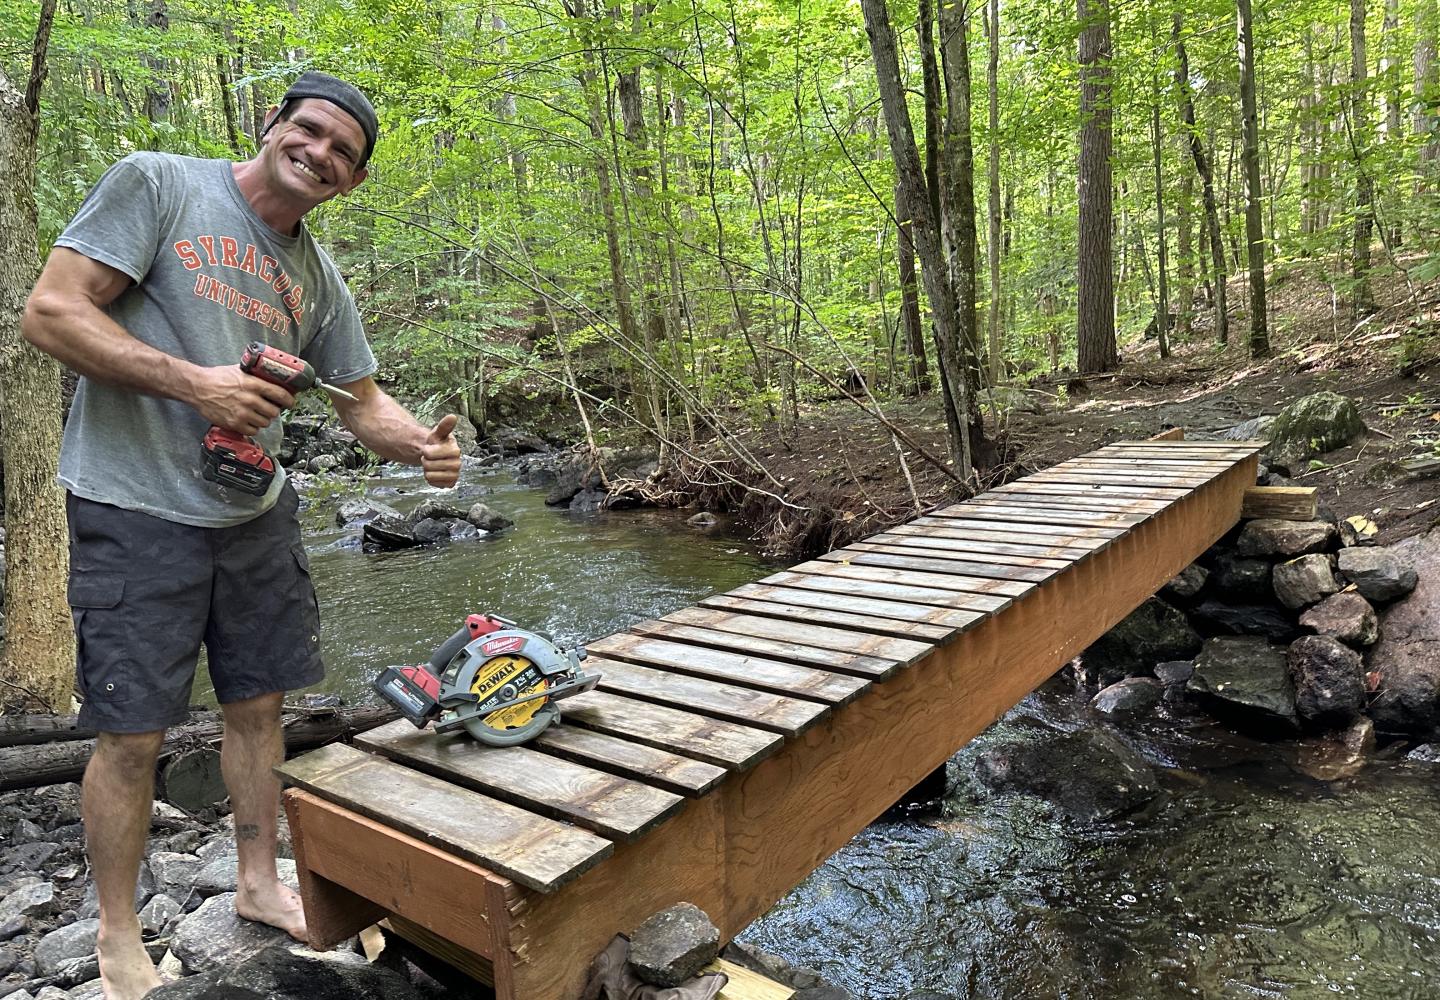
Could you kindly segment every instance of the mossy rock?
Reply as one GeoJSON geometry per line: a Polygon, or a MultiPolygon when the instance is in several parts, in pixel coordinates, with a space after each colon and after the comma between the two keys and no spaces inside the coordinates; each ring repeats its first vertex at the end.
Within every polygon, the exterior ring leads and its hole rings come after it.
{"type": "Polygon", "coordinates": [[[1332,392],[1321,392],[1299,399],[1282,410],[1269,429],[1270,445],[1266,453],[1267,463],[1273,468],[1283,469],[1288,473],[1298,470],[1307,459],[1338,449],[1354,441],[1366,429],[1354,400],[1332,392]]]}

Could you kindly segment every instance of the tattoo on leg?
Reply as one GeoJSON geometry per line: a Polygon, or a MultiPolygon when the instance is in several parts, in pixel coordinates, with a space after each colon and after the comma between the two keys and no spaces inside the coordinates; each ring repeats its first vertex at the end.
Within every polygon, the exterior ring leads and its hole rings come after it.
{"type": "Polygon", "coordinates": [[[238,840],[250,840],[257,839],[261,833],[258,824],[238,824],[236,827],[236,835],[238,840]]]}

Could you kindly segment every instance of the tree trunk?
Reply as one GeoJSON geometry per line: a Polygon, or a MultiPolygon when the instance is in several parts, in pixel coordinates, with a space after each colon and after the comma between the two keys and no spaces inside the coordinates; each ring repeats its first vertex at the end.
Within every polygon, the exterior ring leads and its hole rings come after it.
{"type": "MultiPolygon", "coordinates": [[[[160,123],[169,121],[171,108],[171,92],[168,77],[170,69],[168,61],[162,57],[146,57],[145,62],[153,76],[146,83],[145,114],[152,123],[160,123]]],[[[167,32],[169,27],[167,0],[151,0],[150,10],[146,19],[146,26],[160,32],[167,32]]]]}
{"type": "Polygon", "coordinates": [[[1437,34],[1440,30],[1440,4],[1435,0],[1419,0],[1416,16],[1414,59],[1414,111],[1413,128],[1416,134],[1426,137],[1420,148],[1419,159],[1420,185],[1426,185],[1440,155],[1440,130],[1437,126],[1437,87],[1440,83],[1440,65],[1437,61],[1437,34]]]}
{"type": "Polygon", "coordinates": [[[933,0],[919,0],[916,30],[918,38],[924,101],[925,152],[924,156],[926,188],[933,218],[938,221],[942,219],[941,198],[942,171],[941,160],[942,135],[940,121],[940,110],[942,105],[941,84],[934,39],[934,11],[933,0]]]}
{"type": "Polygon", "coordinates": [[[988,341],[990,360],[991,385],[997,384],[1004,378],[1004,352],[1002,343],[1001,240],[1001,204],[998,93],[998,67],[1000,46],[999,27],[999,0],[989,0],[987,21],[988,37],[987,79],[988,93],[988,183],[988,249],[990,286],[989,290],[988,341]]]}
{"type": "Polygon", "coordinates": [[[1079,200],[1079,235],[1077,269],[1078,306],[1077,365],[1080,372],[1103,372],[1113,370],[1118,364],[1114,325],[1113,214],[1112,172],[1111,49],[1108,0],[1078,0],[1081,127],[1077,175],[1079,200]]]}
{"type": "Polygon", "coordinates": [[[955,476],[967,480],[971,474],[970,442],[965,429],[957,417],[969,409],[960,351],[960,341],[955,296],[945,263],[938,220],[933,217],[900,76],[894,36],[884,0],[861,0],[866,29],[876,68],[878,87],[898,183],[903,187],[905,200],[913,215],[913,229],[925,287],[930,303],[935,343],[943,382],[954,395],[954,411],[948,414],[950,456],[955,476]]]}
{"type": "Polygon", "coordinates": [[[1250,294],[1250,353],[1252,358],[1265,358],[1270,356],[1267,321],[1265,263],[1265,236],[1263,226],[1263,208],[1260,184],[1259,142],[1255,79],[1255,58],[1252,24],[1251,0],[1237,0],[1237,34],[1240,74],[1240,88],[1243,122],[1243,157],[1246,203],[1246,225],[1250,294]]]}
{"type": "Polygon", "coordinates": [[[898,224],[897,253],[898,274],[901,293],[901,322],[904,333],[906,368],[905,390],[907,395],[917,395],[928,390],[929,379],[923,325],[920,314],[911,213],[905,202],[903,188],[897,183],[895,191],[896,216],[898,224]]]}
{"type": "Polygon", "coordinates": [[[1194,216],[1192,201],[1194,184],[1194,173],[1188,169],[1182,169],[1176,212],[1177,236],[1176,290],[1177,298],[1175,336],[1182,341],[1188,340],[1192,333],[1195,290],[1194,276],[1195,246],[1193,226],[1194,216]]]}
{"type": "Polygon", "coordinates": [[[1157,264],[1158,280],[1157,309],[1155,321],[1160,358],[1170,357],[1169,332],[1168,250],[1165,222],[1162,159],[1162,140],[1160,126],[1160,93],[1157,81],[1151,81],[1155,84],[1153,92],[1151,123],[1153,168],[1155,185],[1155,198],[1157,218],[1157,264]]]}
{"type": "Polygon", "coordinates": [[[32,50],[31,73],[23,95],[0,70],[0,192],[0,408],[0,453],[3,457],[7,541],[4,605],[7,637],[0,665],[0,707],[22,705],[52,711],[69,710],[74,672],[73,626],[66,596],[68,541],[63,495],[55,480],[61,435],[60,365],[22,340],[19,325],[24,303],[37,274],[37,211],[34,192],[40,90],[46,74],[46,58],[56,0],[43,0],[32,50]]]}
{"type": "Polygon", "coordinates": [[[241,142],[234,96],[229,76],[229,60],[225,54],[216,54],[217,81],[221,96],[223,113],[228,140],[232,151],[239,155],[241,151],[241,142]]]}
{"type": "Polygon", "coordinates": [[[1202,184],[1203,206],[1211,253],[1213,292],[1212,298],[1217,341],[1222,344],[1228,343],[1228,313],[1226,303],[1226,278],[1227,270],[1214,189],[1212,169],[1196,124],[1193,97],[1190,82],[1188,58],[1182,38],[1182,17],[1177,12],[1174,16],[1172,35],[1176,50],[1178,63],[1175,73],[1175,80],[1180,97],[1182,121],[1187,134],[1194,163],[1202,184]]]}
{"type": "Polygon", "coordinates": [[[1365,163],[1365,154],[1369,144],[1369,114],[1366,104],[1367,75],[1365,21],[1365,0],[1351,0],[1350,9],[1351,72],[1349,100],[1349,124],[1351,151],[1356,173],[1356,201],[1351,260],[1353,292],[1352,297],[1352,321],[1356,322],[1375,308],[1369,279],[1370,265],[1370,247],[1373,231],[1373,183],[1365,163]]]}
{"type": "MultiPolygon", "coordinates": [[[[1381,75],[1385,80],[1385,94],[1386,114],[1385,141],[1388,146],[1398,147],[1403,140],[1403,116],[1398,55],[1400,51],[1399,38],[1399,0],[1386,0],[1383,27],[1383,56],[1380,67],[1381,75]]],[[[1403,241],[1402,227],[1398,213],[1391,211],[1388,232],[1388,242],[1391,248],[1400,246],[1403,241]]]]}

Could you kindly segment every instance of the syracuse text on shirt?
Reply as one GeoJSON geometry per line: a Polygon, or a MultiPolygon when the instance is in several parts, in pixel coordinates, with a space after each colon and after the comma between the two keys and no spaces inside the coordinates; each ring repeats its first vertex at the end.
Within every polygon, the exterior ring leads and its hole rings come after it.
{"type": "Polygon", "coordinates": [[[231,237],[206,235],[173,243],[173,247],[184,269],[194,271],[206,264],[241,271],[256,276],[282,298],[285,311],[246,294],[208,274],[197,275],[194,292],[197,296],[216,302],[249,320],[278,332],[286,332],[292,318],[298,327],[304,314],[303,286],[296,283],[275,258],[259,252],[252,243],[243,244],[231,237]]]}

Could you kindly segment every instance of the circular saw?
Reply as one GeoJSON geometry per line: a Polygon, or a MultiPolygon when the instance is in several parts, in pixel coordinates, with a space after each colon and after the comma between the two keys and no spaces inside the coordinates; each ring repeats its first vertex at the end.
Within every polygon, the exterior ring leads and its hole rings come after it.
{"type": "Polygon", "coordinates": [[[601,675],[584,672],[580,665],[587,653],[579,646],[564,650],[545,635],[519,628],[512,621],[488,614],[468,616],[464,625],[436,649],[426,666],[388,667],[374,682],[375,689],[420,729],[434,721],[436,732],[445,733],[463,729],[484,745],[514,746],[531,740],[560,717],[557,700],[595,688],[601,675]]]}

